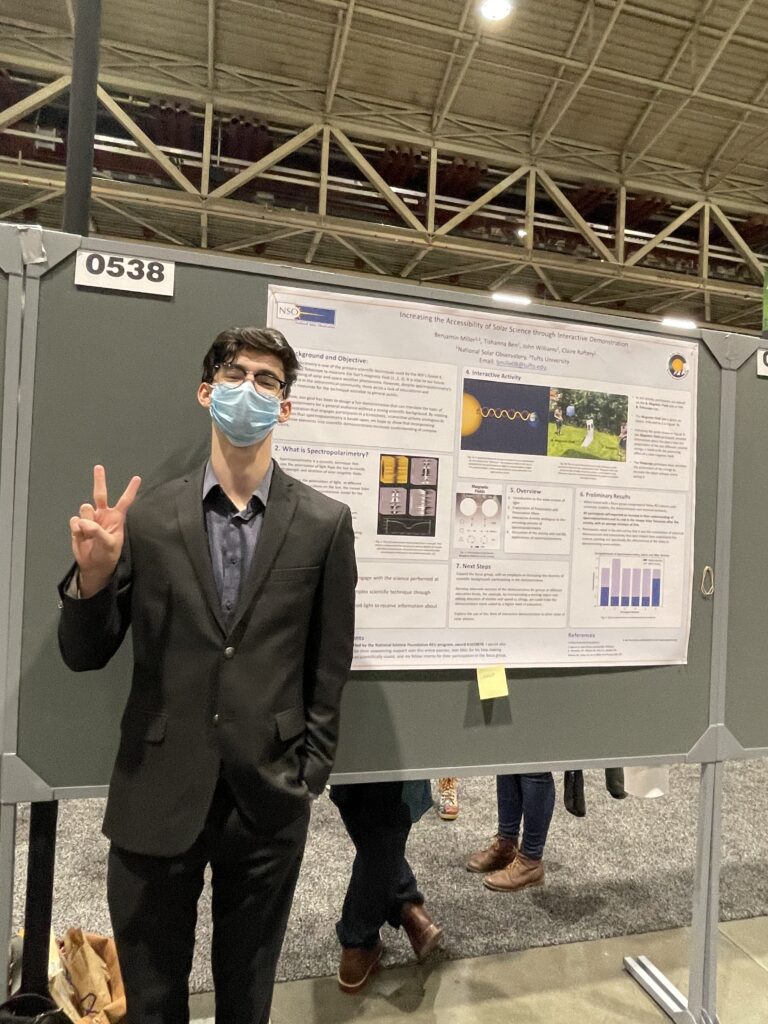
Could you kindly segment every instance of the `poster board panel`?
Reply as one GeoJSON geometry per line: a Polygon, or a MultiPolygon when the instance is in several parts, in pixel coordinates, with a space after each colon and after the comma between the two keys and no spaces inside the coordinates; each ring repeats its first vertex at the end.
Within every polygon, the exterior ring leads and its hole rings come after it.
{"type": "MultiPolygon", "coordinates": [[[[178,475],[205,458],[209,426],[194,401],[203,353],[220,328],[237,323],[265,323],[269,277],[232,269],[178,260],[173,299],[75,289],[72,257],[41,278],[29,492],[18,745],[19,755],[52,787],[89,787],[107,784],[131,668],[128,642],[103,672],[74,675],[60,662],[55,637],[58,612],[54,586],[68,566],[68,517],[90,493],[91,465],[103,461],[115,492],[136,472],[150,484],[178,475]]],[[[643,757],[682,757],[708,726],[711,605],[694,594],[689,664],[662,668],[510,672],[510,699],[480,704],[473,672],[357,673],[346,690],[337,773],[356,778],[409,771],[427,774],[449,766],[478,770],[486,766],[643,757]]],[[[702,349],[699,376],[698,460],[716,449],[719,370],[702,349]]],[[[694,578],[713,557],[716,473],[698,474],[694,578]]],[[[317,275],[326,285],[331,274],[317,275]]],[[[299,383],[294,401],[302,401],[299,383]]]]}
{"type": "Polygon", "coordinates": [[[768,702],[765,695],[765,679],[768,662],[768,633],[765,622],[765,602],[760,593],[760,581],[765,565],[766,510],[768,506],[768,476],[763,439],[763,427],[768,396],[768,379],[757,375],[754,355],[742,365],[737,374],[737,395],[731,566],[731,585],[729,599],[728,664],[725,724],[744,748],[768,748],[768,702]]]}

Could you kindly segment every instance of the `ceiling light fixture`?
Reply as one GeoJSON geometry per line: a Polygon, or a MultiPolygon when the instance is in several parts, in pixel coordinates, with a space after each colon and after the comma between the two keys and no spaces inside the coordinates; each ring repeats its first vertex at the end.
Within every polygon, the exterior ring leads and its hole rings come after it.
{"type": "Polygon", "coordinates": [[[494,292],[492,296],[493,301],[502,303],[525,306],[530,305],[532,301],[531,298],[521,294],[498,292],[494,292]]]}
{"type": "Polygon", "coordinates": [[[663,326],[690,330],[697,329],[698,325],[694,320],[690,319],[671,316],[665,316],[661,321],[663,326]]]}
{"type": "Polygon", "coordinates": [[[516,228],[516,234],[518,238],[522,239],[526,237],[528,233],[526,229],[522,227],[516,228]]]}
{"type": "Polygon", "coordinates": [[[480,13],[486,20],[496,22],[502,21],[510,15],[512,10],[512,3],[508,0],[484,0],[480,5],[480,13]]]}

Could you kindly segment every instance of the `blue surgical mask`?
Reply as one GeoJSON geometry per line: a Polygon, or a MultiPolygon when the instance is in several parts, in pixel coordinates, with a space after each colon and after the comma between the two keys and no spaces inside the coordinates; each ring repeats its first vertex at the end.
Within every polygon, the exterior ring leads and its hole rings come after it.
{"type": "Polygon", "coordinates": [[[244,383],[236,387],[230,387],[222,383],[217,383],[212,387],[210,411],[213,420],[233,444],[238,447],[246,447],[262,441],[274,428],[277,423],[280,412],[280,402],[277,398],[261,393],[249,384],[244,383]]]}

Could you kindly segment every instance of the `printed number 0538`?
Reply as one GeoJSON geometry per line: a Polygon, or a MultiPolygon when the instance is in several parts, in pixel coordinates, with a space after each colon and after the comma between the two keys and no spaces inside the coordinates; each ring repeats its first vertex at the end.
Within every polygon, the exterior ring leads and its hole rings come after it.
{"type": "Polygon", "coordinates": [[[142,280],[145,276],[148,281],[155,282],[160,282],[164,280],[164,265],[160,262],[154,261],[146,262],[138,258],[133,258],[126,261],[123,257],[113,255],[107,258],[98,253],[90,253],[86,260],[86,267],[89,273],[97,276],[104,273],[115,278],[125,276],[133,280],[142,280]]]}

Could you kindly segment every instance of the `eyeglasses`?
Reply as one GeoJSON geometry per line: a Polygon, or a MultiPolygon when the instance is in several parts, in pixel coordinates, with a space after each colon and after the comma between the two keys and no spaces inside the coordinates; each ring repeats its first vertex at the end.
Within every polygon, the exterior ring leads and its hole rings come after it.
{"type": "Polygon", "coordinates": [[[237,387],[243,384],[247,379],[251,378],[254,387],[271,395],[277,395],[286,387],[286,382],[268,371],[248,371],[237,364],[231,363],[227,364],[217,364],[214,368],[221,371],[223,382],[233,387],[237,387]]]}

